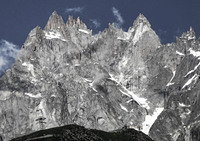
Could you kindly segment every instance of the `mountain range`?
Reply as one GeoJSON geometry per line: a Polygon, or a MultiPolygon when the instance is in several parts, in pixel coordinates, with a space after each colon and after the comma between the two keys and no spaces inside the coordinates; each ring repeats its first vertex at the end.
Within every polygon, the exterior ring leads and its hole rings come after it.
{"type": "Polygon", "coordinates": [[[103,31],[93,35],[92,32],[79,18],[75,19],[70,15],[66,24],[62,18],[54,11],[50,17],[44,29],[38,26],[31,30],[14,63],[0,78],[0,134],[5,141],[41,130],[72,124],[76,124],[91,129],[103,130],[108,132],[120,129],[125,126],[141,131],[149,136],[156,141],[196,141],[200,140],[200,121],[198,100],[200,102],[199,95],[200,75],[199,71],[200,61],[200,39],[196,39],[194,30],[191,28],[180,37],[177,37],[175,43],[161,44],[159,38],[152,28],[150,23],[144,15],[140,14],[134,22],[132,27],[126,32],[112,24],[103,31]]]}

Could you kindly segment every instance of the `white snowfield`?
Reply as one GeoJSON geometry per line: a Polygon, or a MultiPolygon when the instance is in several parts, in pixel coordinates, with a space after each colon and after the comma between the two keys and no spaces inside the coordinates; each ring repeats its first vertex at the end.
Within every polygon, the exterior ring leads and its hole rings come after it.
{"type": "MultiPolygon", "coordinates": [[[[183,89],[187,86],[191,84],[193,81],[195,83],[199,77],[199,76],[200,75],[196,74],[186,82],[182,88],[183,89]]],[[[189,87],[189,89],[190,89],[190,88],[189,87]]]]}
{"type": "Polygon", "coordinates": [[[186,55],[176,50],[176,54],[181,56],[185,56],[186,55]]]}
{"type": "Polygon", "coordinates": [[[87,30],[81,29],[79,29],[79,31],[85,33],[86,34],[90,34],[87,30]]]}
{"type": "Polygon", "coordinates": [[[143,123],[143,126],[141,131],[146,134],[148,135],[149,133],[149,131],[151,127],[157,118],[161,113],[164,109],[163,107],[159,107],[161,108],[156,108],[153,113],[152,115],[146,115],[145,120],[143,123]]]}
{"type": "Polygon", "coordinates": [[[42,98],[41,93],[39,93],[35,95],[31,93],[26,93],[24,94],[32,98],[41,98],[41,96],[42,98]]]}
{"type": "Polygon", "coordinates": [[[46,39],[59,39],[63,41],[66,41],[58,31],[47,31],[49,32],[45,31],[45,35],[46,39]]]}

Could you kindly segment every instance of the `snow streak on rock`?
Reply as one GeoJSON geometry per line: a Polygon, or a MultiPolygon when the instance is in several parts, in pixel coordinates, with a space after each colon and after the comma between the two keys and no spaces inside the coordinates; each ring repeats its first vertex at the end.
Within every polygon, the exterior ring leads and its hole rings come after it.
{"type": "MultiPolygon", "coordinates": [[[[182,89],[183,89],[187,86],[188,86],[192,83],[196,83],[196,82],[199,77],[199,76],[200,75],[196,74],[191,78],[183,85],[182,89]]],[[[190,87],[189,89],[191,89],[190,87]]]]}
{"type": "Polygon", "coordinates": [[[46,39],[50,39],[48,40],[53,39],[59,39],[63,41],[66,41],[58,31],[48,31],[50,32],[45,32],[45,35],[46,39]]]}
{"type": "Polygon", "coordinates": [[[173,71],[173,76],[172,77],[166,86],[169,86],[174,84],[175,83],[171,81],[174,79],[176,71],[173,71]]]}
{"type": "Polygon", "coordinates": [[[176,54],[181,55],[179,56],[183,56],[186,55],[176,50],[176,54]]]}
{"type": "Polygon", "coordinates": [[[79,31],[85,33],[85,34],[89,34],[89,32],[87,30],[79,29],[79,31]]]}

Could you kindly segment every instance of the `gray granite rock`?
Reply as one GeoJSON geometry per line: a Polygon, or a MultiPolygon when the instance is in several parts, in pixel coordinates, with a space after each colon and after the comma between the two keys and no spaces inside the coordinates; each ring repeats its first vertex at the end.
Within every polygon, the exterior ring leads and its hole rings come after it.
{"type": "MultiPolygon", "coordinates": [[[[155,119],[150,123],[146,123],[148,117],[153,115],[157,108],[163,108],[165,102],[165,109],[163,113],[170,110],[166,107],[170,107],[172,114],[168,117],[166,113],[162,119],[167,118],[175,117],[167,130],[159,130],[164,134],[165,131],[175,131],[180,125],[180,119],[174,109],[177,105],[168,106],[169,100],[180,86],[182,86],[192,75],[186,79],[178,75],[187,73],[190,69],[194,68],[198,60],[195,60],[193,65],[189,67],[180,67],[184,59],[191,61],[186,58],[188,49],[192,46],[194,49],[198,48],[198,41],[183,39],[185,37],[194,37],[192,29],[187,34],[177,39],[177,43],[162,45],[147,19],[141,13],[127,32],[117,28],[112,24],[102,32],[93,36],[91,31],[78,17],[75,21],[70,15],[66,25],[61,17],[54,11],[44,29],[38,26],[31,31],[20,51],[18,57],[12,67],[6,71],[0,79],[0,133],[5,141],[7,140],[36,131],[49,128],[71,124],[77,124],[85,127],[107,131],[115,130],[125,126],[141,130],[147,134],[151,125],[155,119]],[[172,77],[173,81],[178,83],[172,83],[172,77]]],[[[162,113],[151,129],[150,135],[156,140],[160,138],[160,133],[157,134],[157,126],[162,127],[166,125],[164,121],[161,125],[162,113]]],[[[196,126],[192,126],[193,138],[196,138],[196,126]]],[[[191,88],[196,87],[196,82],[191,88]]]]}

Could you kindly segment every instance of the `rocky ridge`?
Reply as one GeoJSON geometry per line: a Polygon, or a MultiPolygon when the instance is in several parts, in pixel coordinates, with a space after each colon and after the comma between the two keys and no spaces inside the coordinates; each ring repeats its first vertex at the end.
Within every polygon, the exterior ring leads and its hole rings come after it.
{"type": "Polygon", "coordinates": [[[89,141],[124,141],[122,140],[130,141],[134,140],[135,141],[152,141],[152,139],[146,135],[141,132],[142,131],[137,131],[133,129],[126,129],[125,127],[119,130],[114,131],[110,132],[101,131],[94,129],[87,129],[81,126],[75,125],[68,125],[66,126],[65,126],[49,129],[44,130],[40,131],[21,137],[11,140],[14,141],[22,141],[27,140],[36,141],[34,140],[41,141],[50,141],[54,140],[59,141],[89,141]]]}

